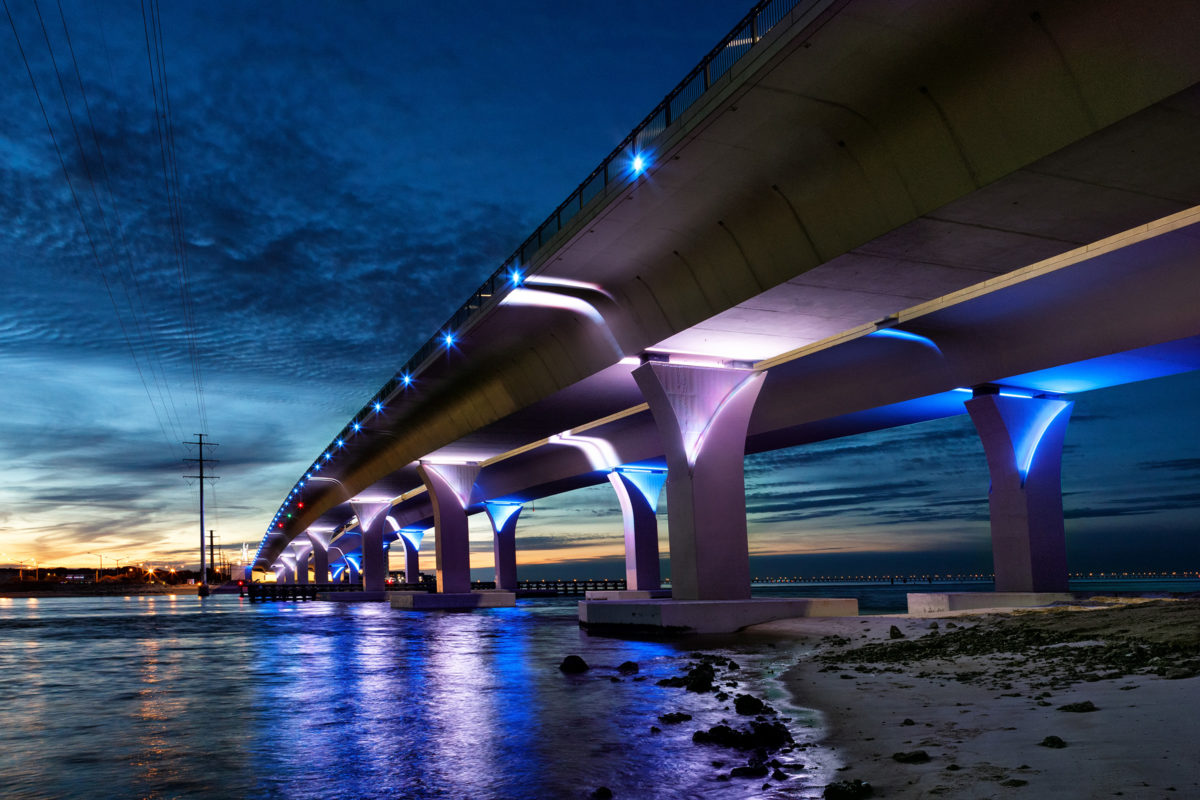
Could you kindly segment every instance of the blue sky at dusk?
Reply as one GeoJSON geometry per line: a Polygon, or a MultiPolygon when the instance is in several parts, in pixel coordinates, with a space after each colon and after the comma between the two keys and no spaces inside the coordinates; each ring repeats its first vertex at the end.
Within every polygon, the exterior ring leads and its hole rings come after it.
{"type": "MultiPolygon", "coordinates": [[[[0,364],[4,387],[0,418],[0,565],[28,561],[95,566],[98,558],[195,564],[196,489],[184,481],[185,440],[201,429],[222,445],[210,522],[227,548],[254,547],[281,498],[328,440],[745,12],[749,2],[472,3],[451,9],[416,3],[185,3],[163,8],[159,26],[136,1],[50,4],[8,0],[0,36],[0,364]],[[174,152],[160,148],[155,102],[162,106],[161,64],[169,93],[174,152]],[[167,185],[178,189],[182,233],[174,236],[167,185]],[[191,298],[192,324],[186,323],[182,286],[191,298]],[[155,31],[160,28],[163,61],[156,65],[155,31]]],[[[751,457],[746,464],[751,543],[757,574],[913,569],[988,569],[987,474],[981,448],[966,416],[751,457]]],[[[1200,423],[1194,410],[1200,378],[1192,373],[1078,396],[1064,456],[1064,497],[1072,569],[1200,566],[1200,423]]],[[[606,484],[538,502],[518,528],[518,561],[530,576],[617,574],[621,541],[617,501],[606,484]]],[[[481,516],[471,522],[480,570],[490,558],[490,532],[481,516]]]]}

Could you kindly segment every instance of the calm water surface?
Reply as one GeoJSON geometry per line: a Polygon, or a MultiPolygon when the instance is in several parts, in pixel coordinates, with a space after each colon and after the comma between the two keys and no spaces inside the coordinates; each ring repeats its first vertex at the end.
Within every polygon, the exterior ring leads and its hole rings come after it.
{"type": "MultiPolygon", "coordinates": [[[[149,798],[583,798],[603,784],[621,798],[820,797],[820,787],[834,778],[837,763],[821,748],[798,749],[780,760],[807,765],[785,787],[763,791],[761,780],[718,781],[712,759],[743,763],[734,752],[691,744],[692,731],[735,716],[713,698],[655,685],[657,679],[681,673],[690,651],[669,643],[628,641],[587,635],[578,629],[574,601],[523,601],[516,609],[432,613],[404,612],[381,604],[287,603],[251,605],[235,597],[0,599],[0,796],[8,798],[144,797],[149,798]],[[564,676],[556,667],[567,653],[581,654],[593,668],[584,676],[564,676]],[[680,709],[696,715],[693,722],[650,733],[658,715],[680,709]],[[610,681],[624,660],[638,661],[645,681],[610,681]]],[[[731,655],[742,664],[740,689],[764,697],[787,716],[798,743],[812,742],[819,732],[817,714],[792,707],[775,677],[803,653],[793,644],[692,639],[686,646],[731,655]]]]}

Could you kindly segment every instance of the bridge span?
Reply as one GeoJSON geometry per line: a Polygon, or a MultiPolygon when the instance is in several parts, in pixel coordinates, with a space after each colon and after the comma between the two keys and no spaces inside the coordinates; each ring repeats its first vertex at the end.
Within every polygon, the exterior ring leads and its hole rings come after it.
{"type": "Polygon", "coordinates": [[[678,600],[738,600],[750,594],[742,459],[746,454],[967,412],[981,435],[992,478],[990,505],[998,591],[1058,591],[1067,587],[1058,455],[1075,393],[1200,367],[1200,282],[1194,280],[1200,245],[1200,86],[1200,52],[1191,45],[1200,9],[1193,3],[1049,2],[1036,13],[1012,2],[777,1],[760,3],[364,407],[299,477],[265,532],[254,566],[288,580],[325,582],[331,565],[381,593],[389,548],[402,545],[413,581],[418,547],[434,544],[439,592],[469,592],[467,514],[486,512],[493,523],[498,587],[515,587],[515,535],[523,502],[609,480],[622,504],[629,590],[659,588],[655,506],[666,484],[673,597],[678,600]]]}

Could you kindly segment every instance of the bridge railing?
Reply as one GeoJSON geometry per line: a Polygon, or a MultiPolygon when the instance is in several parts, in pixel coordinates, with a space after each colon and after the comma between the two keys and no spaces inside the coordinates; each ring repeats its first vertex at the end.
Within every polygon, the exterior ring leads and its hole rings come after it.
{"type": "MultiPolygon", "coordinates": [[[[474,315],[500,299],[524,280],[526,267],[533,263],[537,252],[598,197],[606,194],[610,185],[627,183],[641,172],[634,165],[634,158],[644,153],[650,154],[658,138],[711,88],[769,31],[801,4],[810,9],[820,5],[823,0],[761,0],[687,75],[579,185],[521,245],[470,297],[447,321],[436,335],[422,345],[396,373],[343,428],[313,465],[318,468],[324,464],[326,453],[336,453],[340,442],[348,439],[399,389],[406,385],[432,356],[453,345],[444,338],[461,330],[474,315]]],[[[291,502],[286,499],[280,509],[284,512],[291,502]]],[[[264,545],[273,529],[268,525],[264,545]]]]}

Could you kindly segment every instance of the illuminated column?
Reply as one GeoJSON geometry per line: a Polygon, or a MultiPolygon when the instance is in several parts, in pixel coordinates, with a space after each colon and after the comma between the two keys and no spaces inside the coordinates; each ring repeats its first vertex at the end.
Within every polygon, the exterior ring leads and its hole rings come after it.
{"type": "Polygon", "coordinates": [[[667,473],[661,470],[641,470],[629,468],[614,470],[608,476],[617,494],[623,517],[627,590],[655,590],[660,588],[661,581],[660,572],[656,510],[667,473]]]}
{"type": "Polygon", "coordinates": [[[410,583],[416,583],[420,581],[419,562],[419,545],[423,537],[424,530],[410,528],[403,528],[398,531],[399,536],[398,541],[403,543],[405,555],[405,582],[410,583]]]}
{"type": "Polygon", "coordinates": [[[297,551],[295,573],[296,583],[307,585],[309,581],[308,578],[308,563],[311,549],[305,548],[297,551]]]}
{"type": "Polygon", "coordinates": [[[313,582],[317,584],[329,583],[329,573],[327,545],[318,535],[312,532],[307,533],[312,546],[313,574],[313,582]]]}
{"type": "Polygon", "coordinates": [[[649,406],[665,447],[668,466],[668,519],[673,598],[684,600],[749,599],[750,585],[743,462],[749,417],[766,373],[742,369],[673,365],[662,362],[647,362],[631,372],[649,406]]]}
{"type": "Polygon", "coordinates": [[[479,472],[479,465],[450,465],[422,462],[418,467],[418,472],[428,491],[433,505],[435,524],[435,551],[437,582],[437,591],[445,593],[470,593],[470,571],[468,525],[466,510],[469,505],[474,482],[479,472]]]}
{"type": "Polygon", "coordinates": [[[361,584],[361,574],[358,567],[354,561],[347,557],[346,562],[347,583],[352,585],[357,584],[361,584]]]}
{"type": "Polygon", "coordinates": [[[383,546],[383,533],[386,517],[381,513],[390,507],[390,503],[364,503],[351,501],[351,505],[356,514],[361,532],[362,572],[362,582],[363,590],[369,592],[384,592],[386,583],[387,571],[387,553],[383,546]]]}
{"type": "Polygon", "coordinates": [[[517,591],[517,576],[515,552],[515,530],[518,518],[523,508],[523,504],[515,502],[486,502],[485,506],[494,534],[494,556],[496,588],[505,591],[517,591]]]}
{"type": "Polygon", "coordinates": [[[1006,396],[978,391],[974,398],[964,403],[983,443],[991,480],[989,503],[996,592],[1066,592],[1068,583],[1061,489],[1061,451],[1073,402],[1057,399],[1006,396]]]}

